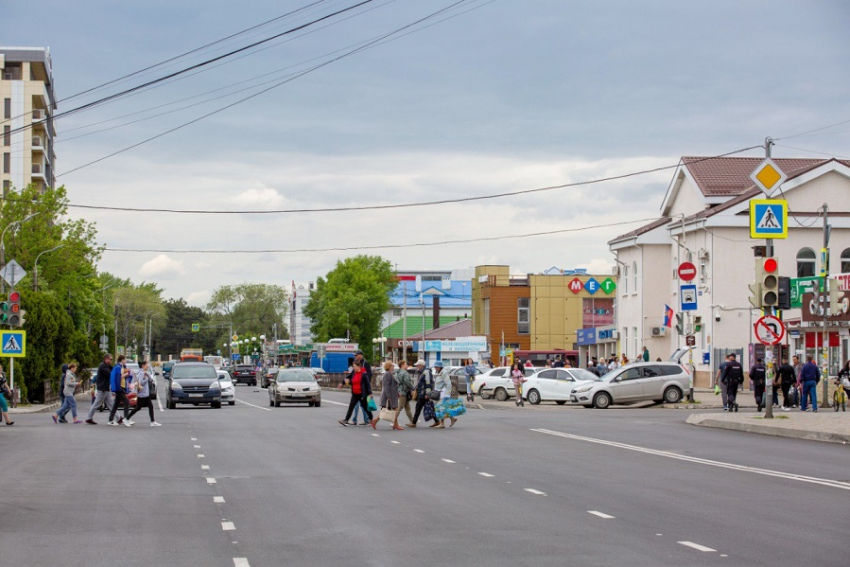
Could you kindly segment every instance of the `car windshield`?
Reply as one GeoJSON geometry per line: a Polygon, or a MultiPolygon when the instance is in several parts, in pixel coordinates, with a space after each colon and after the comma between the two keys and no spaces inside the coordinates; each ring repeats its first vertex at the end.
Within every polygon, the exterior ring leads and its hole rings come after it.
{"type": "Polygon", "coordinates": [[[236,371],[249,371],[253,370],[253,366],[249,365],[237,365],[235,368],[236,371]]]}
{"type": "Polygon", "coordinates": [[[228,373],[224,372],[218,372],[217,375],[218,375],[218,379],[222,381],[230,381],[231,379],[230,375],[228,373]]]}
{"type": "Polygon", "coordinates": [[[599,381],[602,379],[600,377],[593,373],[584,369],[571,369],[570,371],[573,375],[577,381],[599,381]]]}
{"type": "Polygon", "coordinates": [[[172,371],[172,378],[177,379],[216,379],[216,371],[212,365],[204,364],[196,364],[194,365],[175,365],[172,371]]]}
{"type": "Polygon", "coordinates": [[[304,370],[287,370],[279,372],[276,380],[278,383],[287,382],[315,382],[315,377],[312,372],[304,370]]]}

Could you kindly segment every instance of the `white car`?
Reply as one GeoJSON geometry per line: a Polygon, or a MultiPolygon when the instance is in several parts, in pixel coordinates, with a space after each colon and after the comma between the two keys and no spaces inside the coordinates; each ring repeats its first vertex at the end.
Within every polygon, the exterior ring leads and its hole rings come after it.
{"type": "Polygon", "coordinates": [[[529,377],[523,385],[523,398],[533,405],[537,405],[543,401],[553,401],[562,406],[570,400],[570,394],[573,389],[600,380],[597,375],[587,370],[579,368],[542,368],[529,377]]]}
{"type": "MultiPolygon", "coordinates": [[[[510,367],[497,367],[481,375],[476,377],[474,384],[478,394],[481,398],[486,399],[493,397],[498,401],[505,401],[516,395],[515,387],[510,376],[510,367]]],[[[537,369],[533,367],[525,367],[524,372],[526,377],[531,376],[537,369]]]]}
{"type": "Polygon", "coordinates": [[[236,398],[235,395],[235,386],[229,373],[225,370],[217,369],[217,374],[221,389],[221,401],[226,402],[230,405],[235,405],[236,398]]]}
{"type": "Polygon", "coordinates": [[[570,401],[589,407],[604,409],[613,404],[618,404],[648,401],[659,403],[679,403],[689,386],[690,377],[688,371],[682,366],[674,362],[642,362],[629,364],[608,373],[601,380],[572,388],[570,401]]]}

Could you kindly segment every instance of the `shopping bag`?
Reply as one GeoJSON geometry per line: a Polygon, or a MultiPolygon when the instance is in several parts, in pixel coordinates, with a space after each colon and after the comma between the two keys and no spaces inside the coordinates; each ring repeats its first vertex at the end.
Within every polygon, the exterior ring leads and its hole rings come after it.
{"type": "Polygon", "coordinates": [[[379,419],[387,421],[394,423],[398,411],[387,408],[381,408],[379,415],[379,419]]]}
{"type": "Polygon", "coordinates": [[[715,395],[719,395],[721,394],[721,390],[719,385],[716,384],[714,389],[714,393],[715,395]]]}
{"type": "Polygon", "coordinates": [[[433,402],[427,401],[424,407],[424,417],[425,421],[429,421],[434,420],[436,416],[435,409],[433,402]]]}
{"type": "Polygon", "coordinates": [[[370,411],[374,412],[378,409],[373,397],[369,396],[367,400],[367,407],[370,411]]]}

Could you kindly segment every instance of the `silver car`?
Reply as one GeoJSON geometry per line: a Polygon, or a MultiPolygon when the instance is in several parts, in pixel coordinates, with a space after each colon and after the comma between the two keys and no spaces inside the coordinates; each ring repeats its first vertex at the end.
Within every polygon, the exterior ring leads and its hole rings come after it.
{"type": "Polygon", "coordinates": [[[280,369],[274,381],[268,388],[270,406],[279,407],[281,403],[306,403],[311,407],[321,407],[321,390],[314,373],[307,369],[299,368],[280,369]]]}
{"type": "Polygon", "coordinates": [[[674,362],[641,362],[627,365],[610,372],[602,377],[600,381],[579,386],[571,390],[570,400],[585,407],[606,408],[613,404],[622,404],[646,401],[676,403],[681,400],[685,391],[689,389],[690,375],[684,367],[674,362]]]}

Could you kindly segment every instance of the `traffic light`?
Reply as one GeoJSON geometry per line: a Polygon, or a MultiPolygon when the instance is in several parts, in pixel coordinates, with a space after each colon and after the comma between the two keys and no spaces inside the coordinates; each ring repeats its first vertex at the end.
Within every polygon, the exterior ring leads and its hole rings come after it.
{"type": "Polygon", "coordinates": [[[702,329],[702,317],[700,316],[695,316],[693,320],[693,334],[699,333],[702,329]]]}
{"type": "Polygon", "coordinates": [[[791,291],[790,287],[791,281],[791,277],[779,277],[778,290],[778,303],[777,308],[781,310],[786,310],[791,309],[791,291]]]}
{"type": "Polygon", "coordinates": [[[0,304],[0,324],[7,324],[9,320],[10,312],[10,305],[8,301],[2,301],[0,304]]]}
{"type": "Polygon", "coordinates": [[[840,299],[841,295],[838,288],[838,281],[832,281],[828,283],[830,287],[829,292],[829,305],[830,315],[834,316],[841,312],[842,308],[842,303],[840,299]]]}
{"type": "Polygon", "coordinates": [[[774,307],[778,306],[779,300],[779,287],[778,264],[775,258],[769,257],[759,260],[761,265],[760,279],[756,281],[760,282],[760,288],[761,308],[774,307]]]}
{"type": "Polygon", "coordinates": [[[681,336],[684,335],[684,313],[676,313],[676,328],[677,334],[681,336]]]}
{"type": "Polygon", "coordinates": [[[20,293],[16,291],[12,291],[9,295],[8,301],[9,309],[8,324],[12,327],[19,327],[21,323],[20,293]]]}

